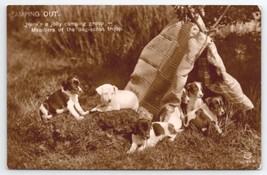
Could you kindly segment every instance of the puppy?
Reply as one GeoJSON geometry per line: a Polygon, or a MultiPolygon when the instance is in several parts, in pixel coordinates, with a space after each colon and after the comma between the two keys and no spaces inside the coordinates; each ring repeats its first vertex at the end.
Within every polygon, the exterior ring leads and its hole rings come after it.
{"type": "Polygon", "coordinates": [[[211,120],[204,111],[204,110],[200,108],[193,112],[194,111],[192,111],[188,113],[189,117],[191,116],[189,115],[194,115],[194,117],[191,117],[190,121],[187,121],[188,119],[186,116],[185,120],[184,120],[186,124],[185,123],[186,128],[189,124],[191,125],[199,131],[202,132],[206,136],[210,134],[210,130],[212,125],[215,125],[215,122],[212,122],[211,120]]]}
{"type": "Polygon", "coordinates": [[[168,137],[170,141],[174,141],[176,134],[174,127],[172,124],[165,122],[152,122],[152,123],[148,120],[144,119],[140,119],[135,122],[135,123],[133,127],[132,142],[132,144],[130,148],[127,152],[128,153],[132,153],[136,151],[136,150],[141,151],[148,147],[152,147],[154,146],[165,137],[168,137]]]}
{"type": "Polygon", "coordinates": [[[183,93],[182,91],[181,102],[181,106],[180,104],[183,114],[182,118],[184,118],[184,114],[188,113],[186,112],[187,110],[187,106],[190,100],[189,95],[188,97],[188,93],[186,89],[186,88],[184,88],[182,89],[183,93]]]}
{"type": "Polygon", "coordinates": [[[84,118],[83,116],[89,113],[88,111],[84,111],[81,107],[78,100],[78,96],[82,91],[81,87],[78,85],[80,85],[80,81],[75,77],[70,77],[63,81],[62,84],[61,89],[55,92],[49,96],[47,98],[41,105],[39,109],[39,110],[42,120],[46,120],[50,119],[57,114],[63,113],[64,112],[68,110],[77,120],[85,119],[84,118]]]}
{"type": "Polygon", "coordinates": [[[169,123],[173,125],[176,132],[178,132],[182,131],[182,121],[183,115],[181,110],[182,109],[178,107],[171,104],[165,104],[161,109],[158,115],[159,117],[159,121],[161,122],[165,122],[169,123]]]}
{"type": "Polygon", "coordinates": [[[219,117],[223,116],[226,112],[225,113],[223,98],[221,96],[218,96],[214,97],[209,97],[204,100],[207,105],[209,108],[215,115],[219,117]]]}
{"type": "Polygon", "coordinates": [[[188,93],[186,89],[187,88],[183,88],[182,90],[181,103],[182,104],[186,104],[187,105],[189,103],[190,99],[188,95],[188,93]]]}
{"type": "Polygon", "coordinates": [[[201,82],[199,82],[193,81],[195,82],[189,83],[186,85],[186,89],[188,93],[188,95],[190,99],[187,105],[186,112],[187,113],[195,109],[197,109],[203,105],[204,103],[202,99],[203,95],[202,89],[202,85],[201,82]]]}
{"type": "Polygon", "coordinates": [[[108,84],[104,84],[95,89],[100,96],[101,98],[101,104],[92,109],[91,112],[97,112],[95,111],[102,112],[115,110],[126,109],[131,109],[135,111],[137,111],[137,110],[139,106],[139,102],[137,97],[132,91],[126,90],[118,90],[118,88],[116,86],[108,84]]]}
{"type": "Polygon", "coordinates": [[[205,99],[205,104],[200,107],[200,108],[193,110],[188,113],[187,114],[184,121],[184,125],[186,128],[189,124],[190,121],[196,128],[203,130],[203,129],[207,130],[209,133],[210,124],[214,125],[219,134],[223,133],[218,124],[218,117],[220,117],[225,114],[224,106],[223,102],[222,97],[207,97],[209,98],[205,99]]]}

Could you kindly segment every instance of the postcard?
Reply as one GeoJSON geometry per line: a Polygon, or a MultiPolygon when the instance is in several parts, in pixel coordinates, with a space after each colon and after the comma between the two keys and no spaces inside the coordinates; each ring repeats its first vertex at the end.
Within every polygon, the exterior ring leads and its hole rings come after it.
{"type": "Polygon", "coordinates": [[[9,5],[7,9],[7,165],[9,169],[68,170],[230,170],[256,170],[261,168],[261,9],[256,5],[245,6],[191,5],[9,5]]]}

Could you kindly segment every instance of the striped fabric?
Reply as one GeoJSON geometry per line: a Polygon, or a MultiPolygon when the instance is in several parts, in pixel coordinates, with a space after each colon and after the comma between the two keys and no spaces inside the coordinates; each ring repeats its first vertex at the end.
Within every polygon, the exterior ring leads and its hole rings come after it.
{"type": "MultiPolygon", "coordinates": [[[[216,85],[210,85],[211,89],[217,92],[222,92],[229,93],[225,97],[230,96],[231,101],[234,101],[240,97],[240,94],[243,94],[241,88],[236,88],[237,86],[232,86],[233,81],[225,71],[224,65],[215,52],[217,47],[215,45],[208,36],[199,31],[199,28],[193,23],[188,23],[176,22],[165,27],[162,32],[148,43],[143,50],[128,83],[125,88],[136,93],[141,105],[153,114],[157,114],[161,106],[167,103],[171,103],[176,105],[180,105],[180,101],[182,89],[186,83],[188,75],[194,67],[195,62],[207,46],[212,49],[208,54],[207,60],[214,65],[219,67],[227,78],[225,83],[216,85]]],[[[238,84],[240,86],[238,82],[234,80],[234,84],[238,84]]],[[[207,75],[202,77],[203,81],[207,75]]],[[[243,100],[241,103],[245,103],[243,100]]],[[[241,107],[245,107],[240,104],[241,107]]]]}
{"type": "Polygon", "coordinates": [[[240,85],[236,79],[226,72],[226,69],[222,60],[216,49],[215,43],[211,42],[208,46],[208,50],[207,59],[208,62],[216,67],[222,76],[223,80],[224,81],[221,81],[215,82],[207,86],[208,88],[214,92],[221,94],[231,103],[238,109],[243,110],[249,110],[253,108],[254,108],[254,106],[248,97],[244,94],[240,85]]]}

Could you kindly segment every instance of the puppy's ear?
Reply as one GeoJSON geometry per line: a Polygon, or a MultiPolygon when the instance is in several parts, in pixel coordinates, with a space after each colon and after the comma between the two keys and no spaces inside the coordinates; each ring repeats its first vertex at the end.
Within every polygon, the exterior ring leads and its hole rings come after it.
{"type": "Polygon", "coordinates": [[[185,90],[188,91],[189,90],[191,85],[192,85],[192,83],[188,83],[187,85],[186,83],[185,90]]]}
{"type": "Polygon", "coordinates": [[[66,92],[67,86],[68,84],[66,80],[62,81],[61,85],[66,92]]]}
{"type": "Polygon", "coordinates": [[[218,96],[218,99],[222,102],[220,103],[224,103],[224,100],[222,96],[218,96]]]}
{"type": "Polygon", "coordinates": [[[97,93],[100,95],[102,94],[102,86],[100,86],[96,88],[97,93]]]}
{"type": "Polygon", "coordinates": [[[205,99],[204,102],[208,105],[209,105],[211,101],[211,97],[209,97],[205,99]]]}
{"type": "Polygon", "coordinates": [[[114,93],[115,95],[118,91],[118,88],[117,87],[113,85],[114,93]]]}
{"type": "Polygon", "coordinates": [[[138,121],[135,121],[131,126],[132,133],[136,135],[137,135],[138,131],[138,121]]]}

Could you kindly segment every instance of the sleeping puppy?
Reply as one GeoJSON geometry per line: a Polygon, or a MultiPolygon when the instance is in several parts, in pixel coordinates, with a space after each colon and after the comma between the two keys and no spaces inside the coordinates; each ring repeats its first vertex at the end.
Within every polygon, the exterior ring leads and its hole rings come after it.
{"type": "Polygon", "coordinates": [[[58,114],[68,111],[78,120],[84,119],[84,117],[83,116],[89,113],[88,111],[84,111],[81,107],[78,100],[78,96],[82,91],[81,87],[78,85],[80,85],[80,81],[75,77],[70,77],[63,81],[62,84],[61,89],[55,92],[49,96],[47,98],[41,105],[39,109],[39,112],[41,116],[42,120],[47,120],[58,114]]]}
{"type": "Polygon", "coordinates": [[[132,153],[136,151],[136,150],[141,151],[148,147],[152,147],[154,146],[165,137],[168,137],[170,141],[174,141],[176,134],[174,127],[172,124],[165,122],[152,122],[152,124],[149,120],[145,119],[140,119],[135,122],[135,123],[133,127],[132,142],[131,148],[126,152],[128,153],[132,153]]]}
{"type": "Polygon", "coordinates": [[[205,104],[203,105],[199,108],[189,112],[186,116],[184,122],[184,126],[187,127],[188,127],[189,123],[191,123],[199,129],[203,131],[203,129],[209,131],[211,124],[214,125],[218,133],[221,134],[222,132],[218,124],[218,117],[220,117],[224,115],[225,113],[224,106],[223,102],[222,97],[218,96],[219,97],[209,97],[206,99],[205,100],[205,104]]]}
{"type": "Polygon", "coordinates": [[[139,102],[137,97],[132,91],[126,90],[117,90],[119,89],[115,86],[108,84],[104,84],[95,89],[100,96],[101,98],[101,104],[92,109],[91,112],[102,112],[115,110],[126,109],[131,109],[135,111],[137,111],[137,110],[139,106],[139,102]]]}

